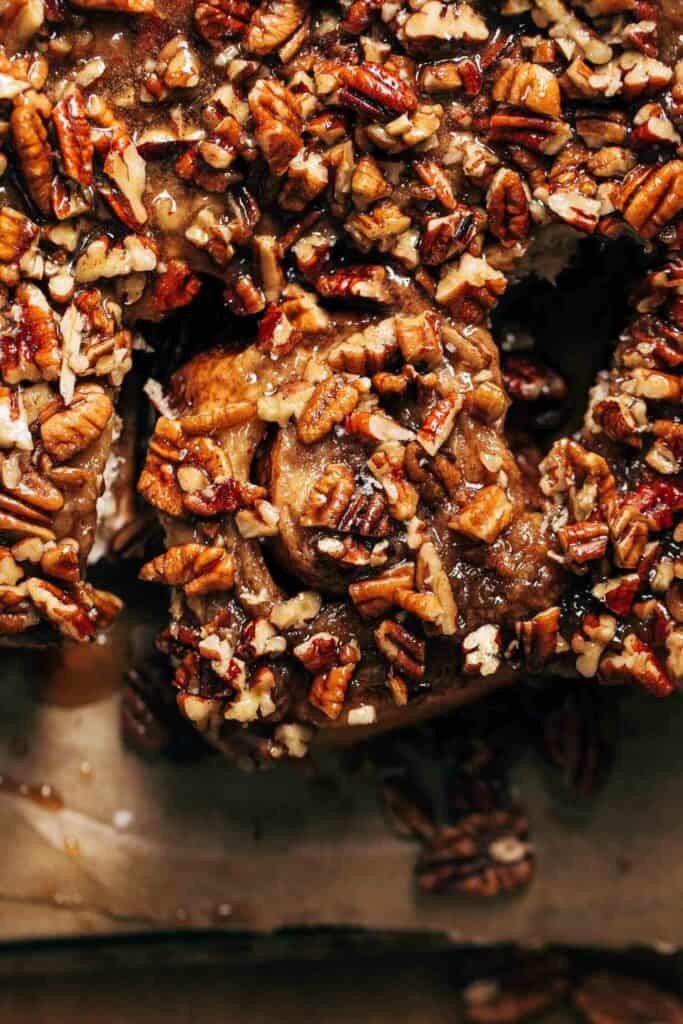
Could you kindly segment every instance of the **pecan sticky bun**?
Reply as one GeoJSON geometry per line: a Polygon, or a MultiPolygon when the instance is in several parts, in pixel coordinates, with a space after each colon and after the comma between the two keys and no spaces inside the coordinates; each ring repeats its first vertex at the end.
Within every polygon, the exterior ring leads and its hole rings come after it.
{"type": "Polygon", "coordinates": [[[4,540],[1,631],[22,638],[45,621],[72,638],[87,639],[113,616],[117,603],[82,581],[115,420],[117,392],[131,361],[131,327],[191,305],[208,277],[220,282],[225,330],[166,381],[148,387],[160,411],[138,489],[163,520],[168,548],[144,566],[142,577],[172,587],[171,622],[162,637],[182,711],[221,746],[246,723],[268,755],[302,754],[311,728],[388,727],[535,672],[555,670],[608,683],[633,681],[660,696],[673,691],[683,674],[679,595],[682,490],[680,402],[683,65],[677,52],[681,20],[675,3],[634,0],[503,0],[499,3],[351,0],[323,9],[304,0],[57,0],[18,0],[0,9],[0,300],[0,477],[4,540]],[[510,400],[542,409],[564,401],[564,385],[553,371],[514,353],[501,370],[490,318],[508,289],[534,275],[554,278],[588,235],[605,246],[630,238],[648,264],[612,361],[594,385],[581,433],[556,440],[542,459],[505,425],[510,400]]]}

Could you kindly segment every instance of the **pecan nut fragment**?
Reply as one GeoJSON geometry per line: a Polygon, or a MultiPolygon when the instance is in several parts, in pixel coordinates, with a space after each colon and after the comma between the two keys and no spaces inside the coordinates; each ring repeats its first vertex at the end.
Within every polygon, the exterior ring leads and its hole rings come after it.
{"type": "Polygon", "coordinates": [[[650,1021],[656,1021],[662,1024],[683,1024],[683,1003],[676,997],[660,990],[644,981],[603,972],[589,976],[574,993],[574,1002],[589,1024],[646,1024],[650,1021]]]}
{"type": "Polygon", "coordinates": [[[488,544],[492,544],[509,523],[512,517],[513,506],[501,487],[495,484],[483,488],[461,508],[460,512],[448,523],[450,528],[488,544]]]}
{"type": "Polygon", "coordinates": [[[187,596],[195,596],[217,591],[231,590],[234,582],[235,568],[233,555],[221,547],[207,547],[195,542],[171,547],[164,553],[145,565],[140,572],[140,579],[147,581],[158,582],[173,586],[182,586],[187,596]]]}
{"type": "Polygon", "coordinates": [[[0,282],[9,286],[17,285],[19,278],[19,268],[21,260],[36,243],[38,238],[38,229],[36,225],[22,214],[8,206],[4,206],[0,211],[0,282]]]}
{"type": "Polygon", "coordinates": [[[323,476],[317,480],[310,492],[301,519],[302,525],[333,528],[337,528],[352,498],[355,488],[355,478],[350,468],[343,464],[333,463],[328,465],[323,476]]]}
{"type": "Polygon", "coordinates": [[[4,381],[14,385],[20,381],[55,380],[59,377],[61,368],[60,347],[60,335],[55,316],[44,295],[36,285],[27,282],[20,284],[15,293],[18,321],[4,326],[0,317],[0,372],[4,381]]]}
{"type": "Polygon", "coordinates": [[[322,439],[335,425],[344,421],[357,405],[360,397],[359,390],[349,378],[339,373],[327,378],[318,384],[304,407],[297,424],[297,435],[304,444],[312,444],[322,439]]]}
{"type": "Polygon", "coordinates": [[[259,80],[251,90],[248,97],[249,106],[254,120],[256,140],[272,174],[280,176],[285,173],[290,162],[303,147],[304,143],[301,132],[302,124],[299,101],[289,89],[275,79],[259,80]]]}
{"type": "Polygon", "coordinates": [[[423,680],[425,673],[425,643],[410,632],[403,626],[391,619],[387,619],[376,629],[374,634],[378,648],[396,672],[415,682],[423,680]]]}
{"type": "Polygon", "coordinates": [[[379,117],[410,112],[416,109],[418,101],[414,91],[389,69],[380,64],[368,62],[355,66],[342,66],[337,73],[343,87],[340,92],[339,98],[342,105],[347,105],[373,117],[379,117]]]}
{"type": "Polygon", "coordinates": [[[239,38],[245,33],[254,10],[254,6],[251,0],[203,0],[195,6],[194,17],[198,31],[210,45],[219,48],[232,39],[239,38]]]}
{"type": "Polygon", "coordinates": [[[418,885],[426,891],[433,892],[448,888],[473,895],[489,897],[513,891],[529,883],[534,870],[534,857],[528,841],[528,822],[524,816],[514,811],[497,810],[484,814],[473,814],[466,817],[456,826],[439,830],[430,844],[423,849],[416,867],[418,885]]]}
{"type": "Polygon", "coordinates": [[[519,174],[511,169],[501,168],[494,176],[489,187],[486,204],[490,231],[508,248],[525,239],[529,233],[531,224],[530,215],[530,201],[528,190],[519,174]]]}
{"type": "Polygon", "coordinates": [[[608,683],[616,683],[632,681],[642,686],[657,697],[667,697],[673,690],[673,686],[658,658],[652,649],[635,635],[631,633],[624,638],[622,654],[607,654],[600,663],[599,673],[602,680],[608,683]]]}
{"type": "Polygon", "coordinates": [[[38,210],[46,217],[50,217],[52,206],[53,153],[48,138],[46,126],[37,100],[32,97],[19,96],[16,101],[10,120],[13,141],[19,165],[30,196],[38,210]]]}
{"type": "Polygon", "coordinates": [[[683,160],[673,160],[663,165],[638,165],[626,178],[620,190],[618,204],[627,222],[644,238],[649,239],[653,237],[683,209],[683,160]]]}
{"type": "Polygon", "coordinates": [[[305,20],[308,14],[309,5],[307,0],[264,0],[258,7],[252,16],[244,42],[247,51],[260,56],[265,56],[284,44],[296,31],[305,20]]]}
{"type": "Polygon", "coordinates": [[[494,100],[557,118],[561,118],[561,96],[558,80],[552,72],[537,64],[525,62],[511,65],[495,83],[492,94],[494,100]]]}
{"type": "Polygon", "coordinates": [[[79,88],[75,86],[55,106],[52,112],[52,121],[57,135],[63,170],[66,176],[84,187],[91,186],[93,179],[93,165],[94,145],[92,139],[83,96],[79,88]]]}
{"type": "Polygon", "coordinates": [[[114,411],[112,402],[105,390],[98,384],[79,384],[75,390],[72,403],[65,408],[59,404],[57,409],[47,408],[41,416],[40,427],[41,437],[46,450],[57,462],[66,462],[74,456],[86,450],[98,440],[112,419],[114,411]]]}

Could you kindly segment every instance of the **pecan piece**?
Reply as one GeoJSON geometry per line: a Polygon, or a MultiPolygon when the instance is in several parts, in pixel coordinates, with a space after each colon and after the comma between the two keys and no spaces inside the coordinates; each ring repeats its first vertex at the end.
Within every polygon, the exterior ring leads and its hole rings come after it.
{"type": "Polygon", "coordinates": [[[335,642],[335,663],[330,667],[316,673],[312,683],[309,695],[309,702],[316,707],[332,720],[336,720],[342,711],[347,690],[360,659],[360,653],[356,642],[343,644],[337,651],[338,646],[335,642]]]}
{"type": "Polygon", "coordinates": [[[600,678],[607,683],[620,683],[628,681],[636,682],[657,697],[665,697],[673,693],[673,686],[660,662],[650,647],[638,638],[635,634],[631,633],[624,639],[622,653],[605,655],[600,662],[599,670],[600,678]]]}
{"type": "Polygon", "coordinates": [[[495,810],[488,813],[468,815],[457,826],[440,829],[422,852],[415,868],[420,889],[432,892],[449,887],[461,892],[488,897],[520,888],[530,881],[534,868],[534,858],[528,841],[528,822],[524,816],[515,811],[495,810]]]}
{"type": "Polygon", "coordinates": [[[639,165],[627,176],[620,190],[617,204],[627,222],[644,238],[648,239],[653,237],[683,209],[683,160],[673,160],[663,165],[639,165]]]}
{"type": "Polygon", "coordinates": [[[351,380],[342,374],[337,374],[327,378],[318,384],[304,407],[297,424],[297,435],[304,444],[313,444],[325,436],[335,424],[343,422],[356,406],[360,397],[359,390],[351,380]]]}
{"type": "Polygon", "coordinates": [[[36,225],[22,214],[8,206],[4,206],[0,211],[0,282],[9,286],[17,285],[19,278],[19,264],[28,251],[38,242],[38,229],[36,225]]]}
{"type": "Polygon", "coordinates": [[[339,102],[372,117],[383,117],[410,112],[417,108],[417,97],[414,91],[392,71],[378,63],[366,62],[355,66],[342,66],[336,73],[343,86],[339,93],[339,102]]]}
{"type": "Polygon", "coordinates": [[[113,417],[114,409],[111,399],[99,384],[79,384],[75,390],[72,403],[65,408],[60,402],[55,409],[52,404],[40,415],[40,431],[42,440],[46,450],[57,462],[64,462],[93,445],[102,434],[113,417]]]}
{"type": "Polygon", "coordinates": [[[254,120],[256,141],[273,175],[280,176],[285,173],[290,162],[303,147],[304,143],[301,133],[302,124],[299,100],[287,87],[274,79],[258,81],[251,90],[248,97],[249,106],[254,120]]]}
{"type": "Polygon", "coordinates": [[[492,93],[493,99],[513,106],[520,107],[555,118],[561,118],[561,98],[558,80],[552,72],[537,64],[525,62],[519,64],[514,64],[507,68],[495,83],[492,93]]]}
{"type": "Polygon", "coordinates": [[[437,287],[435,298],[438,303],[449,307],[455,317],[467,323],[475,324],[482,323],[507,288],[507,281],[503,274],[492,268],[484,258],[476,258],[465,252],[458,263],[446,267],[437,287]]]}
{"type": "Polygon", "coordinates": [[[375,630],[374,634],[377,647],[397,673],[415,682],[419,682],[423,680],[425,673],[425,643],[412,634],[403,626],[391,619],[387,619],[375,630]]]}
{"type": "Polygon", "coordinates": [[[50,216],[52,208],[53,157],[42,112],[36,100],[20,96],[15,102],[10,121],[13,141],[20,169],[30,196],[38,210],[46,217],[50,216]]]}
{"type": "Polygon", "coordinates": [[[450,528],[487,544],[493,543],[511,520],[513,508],[512,504],[501,487],[495,484],[482,488],[465,504],[454,518],[449,521],[450,528]]]}
{"type": "Polygon", "coordinates": [[[245,49],[249,52],[261,56],[269,54],[287,41],[307,18],[309,7],[307,0],[265,0],[258,7],[252,16],[244,42],[245,49]]]}
{"type": "Polygon", "coordinates": [[[574,1002],[589,1024],[646,1024],[650,1021],[656,1021],[662,1024],[683,1024],[683,1003],[676,997],[660,990],[643,980],[603,973],[591,974],[574,993],[574,1002]]]}
{"type": "Polygon", "coordinates": [[[492,180],[487,195],[486,204],[489,221],[489,229],[505,247],[511,247],[526,238],[530,229],[530,199],[528,191],[522,178],[517,172],[507,168],[502,168],[497,171],[492,180]]]}
{"type": "Polygon", "coordinates": [[[559,630],[560,616],[560,608],[555,606],[538,613],[532,619],[516,623],[515,627],[517,635],[521,642],[525,663],[530,672],[539,672],[559,650],[561,638],[559,630]]]}
{"type": "Polygon", "coordinates": [[[389,292],[386,284],[387,274],[385,267],[378,265],[366,265],[345,267],[317,277],[314,283],[317,292],[324,298],[358,298],[383,303],[389,302],[389,292]]]}
{"type": "Polygon", "coordinates": [[[57,135],[63,170],[66,176],[84,187],[91,186],[93,179],[93,161],[94,147],[92,139],[83,96],[78,86],[74,86],[54,107],[52,113],[52,121],[57,135]]]}
{"type": "Polygon", "coordinates": [[[313,486],[309,495],[300,520],[303,526],[337,528],[352,498],[355,488],[355,478],[350,468],[344,464],[333,463],[328,465],[324,473],[313,486]]]}
{"type": "Polygon", "coordinates": [[[560,527],[557,531],[558,538],[568,562],[580,567],[589,561],[601,559],[606,554],[609,537],[609,530],[607,524],[599,521],[589,520],[560,527]]]}
{"type": "Polygon", "coordinates": [[[251,0],[203,0],[195,6],[194,19],[198,30],[201,35],[212,47],[220,48],[231,39],[240,38],[245,34],[255,7],[251,0]]]}
{"type": "Polygon", "coordinates": [[[61,368],[60,347],[60,337],[56,319],[44,295],[33,283],[23,283],[16,289],[15,298],[19,314],[19,321],[12,329],[0,334],[0,370],[3,380],[11,385],[23,380],[55,380],[59,377],[61,368]]]}
{"type": "Polygon", "coordinates": [[[223,548],[206,546],[194,543],[172,546],[164,553],[146,564],[140,571],[139,578],[145,581],[160,582],[172,586],[182,586],[187,596],[195,596],[218,591],[231,590],[234,582],[235,567],[233,555],[223,548]]]}

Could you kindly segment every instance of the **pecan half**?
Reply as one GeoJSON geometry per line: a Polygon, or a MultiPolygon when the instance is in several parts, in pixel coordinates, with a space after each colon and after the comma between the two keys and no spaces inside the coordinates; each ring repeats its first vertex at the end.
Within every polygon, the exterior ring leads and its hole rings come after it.
{"type": "Polygon", "coordinates": [[[46,125],[37,101],[33,97],[19,96],[15,102],[10,121],[13,141],[19,165],[31,198],[40,212],[47,218],[51,213],[52,203],[53,154],[48,138],[46,125]]]}
{"type": "Polygon", "coordinates": [[[664,1024],[683,1024],[683,1003],[676,997],[661,991],[646,981],[605,973],[591,974],[574,993],[574,1002],[589,1024],[644,1024],[655,1020],[664,1024]]]}
{"type": "Polygon", "coordinates": [[[203,0],[197,3],[194,12],[194,17],[197,28],[202,37],[212,46],[219,48],[232,39],[243,37],[248,27],[250,19],[254,11],[254,4],[249,0],[203,0]]]}
{"type": "Polygon", "coordinates": [[[419,639],[394,620],[389,619],[382,622],[380,626],[374,631],[375,640],[380,651],[398,674],[416,682],[422,681],[425,674],[425,642],[419,639]]]}
{"type": "Polygon", "coordinates": [[[663,165],[638,165],[625,179],[618,196],[618,205],[628,223],[644,238],[652,238],[683,209],[683,160],[673,160],[663,165]]]}
{"type": "Polygon", "coordinates": [[[528,822],[523,815],[513,811],[497,810],[486,814],[473,814],[466,817],[456,826],[439,830],[430,844],[423,849],[416,867],[418,886],[429,892],[450,888],[473,895],[489,897],[513,891],[529,883],[534,870],[534,857],[528,841],[528,822]]]}
{"type": "Polygon", "coordinates": [[[274,79],[257,81],[247,97],[254,121],[256,140],[272,174],[279,176],[285,173],[290,162],[303,147],[304,143],[301,133],[302,124],[299,100],[287,87],[274,79]]]}
{"type": "Polygon", "coordinates": [[[335,424],[341,423],[355,409],[360,397],[359,389],[349,378],[339,373],[327,378],[318,384],[306,404],[297,422],[297,435],[304,444],[312,444],[323,438],[335,424]]]}
{"type": "Polygon", "coordinates": [[[223,548],[204,546],[195,542],[171,547],[164,553],[145,565],[140,571],[139,578],[145,581],[158,582],[173,586],[182,586],[187,596],[195,596],[217,591],[224,591],[233,588],[235,568],[233,555],[223,548]]]}
{"type": "Polygon", "coordinates": [[[305,20],[308,14],[309,6],[307,0],[264,0],[258,7],[252,16],[244,41],[246,50],[259,56],[264,56],[272,52],[288,40],[305,20]]]}
{"type": "Polygon", "coordinates": [[[91,186],[93,179],[93,162],[94,148],[84,100],[80,89],[75,85],[54,107],[52,113],[52,120],[57,136],[63,170],[66,176],[84,187],[91,186]]]}
{"type": "Polygon", "coordinates": [[[555,118],[561,118],[561,96],[558,80],[551,71],[537,64],[524,62],[510,65],[498,79],[493,88],[492,95],[495,100],[526,109],[555,118]]]}
{"type": "Polygon", "coordinates": [[[88,448],[97,441],[111,421],[114,411],[112,401],[102,387],[96,384],[81,384],[76,387],[72,403],[65,409],[60,403],[56,409],[49,407],[40,415],[40,431],[42,440],[46,450],[57,462],[64,462],[88,448]]]}
{"type": "Polygon", "coordinates": [[[418,102],[415,92],[392,71],[380,64],[368,62],[355,66],[343,66],[336,72],[343,87],[338,95],[340,102],[372,117],[388,117],[395,114],[401,114],[415,110],[418,102]]]}
{"type": "Polygon", "coordinates": [[[473,496],[449,522],[450,528],[488,544],[492,544],[511,520],[513,508],[512,504],[501,487],[495,484],[484,487],[473,496]]]}
{"type": "Polygon", "coordinates": [[[516,171],[506,168],[500,168],[493,177],[487,194],[486,205],[490,230],[507,248],[526,238],[531,227],[530,212],[530,199],[528,191],[522,178],[516,171]]]}

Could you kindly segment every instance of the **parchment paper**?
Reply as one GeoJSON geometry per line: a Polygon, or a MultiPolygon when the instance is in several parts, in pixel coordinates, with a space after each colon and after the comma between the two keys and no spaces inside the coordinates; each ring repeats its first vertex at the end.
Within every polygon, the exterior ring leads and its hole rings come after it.
{"type": "Polygon", "coordinates": [[[633,698],[625,703],[626,726],[617,765],[607,786],[594,800],[578,805],[559,800],[550,776],[536,758],[520,762],[514,775],[531,817],[538,858],[537,876],[525,894],[493,901],[417,894],[411,881],[416,846],[392,834],[378,805],[372,774],[344,772],[340,754],[328,753],[320,758],[317,778],[298,765],[281,765],[269,773],[245,775],[218,758],[187,764],[148,762],[121,747],[117,692],[109,692],[125,667],[125,642],[84,654],[69,670],[72,686],[54,707],[55,694],[45,682],[45,658],[55,659],[53,675],[60,677],[56,654],[3,654],[0,690],[0,832],[4,840],[0,869],[0,940],[202,929],[267,931],[295,926],[343,926],[440,934],[455,942],[596,945],[619,948],[635,943],[652,944],[665,951],[683,943],[683,815],[680,810],[683,779],[683,702],[633,698]],[[17,790],[22,783],[55,787],[64,806],[46,789],[44,799],[17,790]],[[78,707],[79,680],[87,682],[94,701],[78,707]]]}

